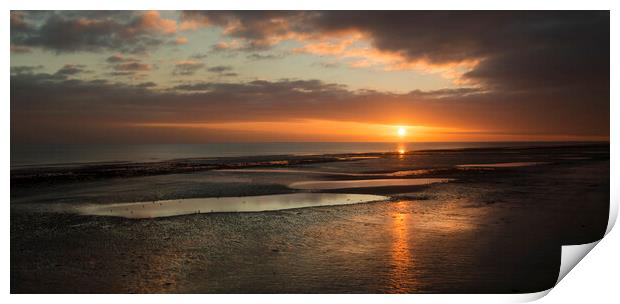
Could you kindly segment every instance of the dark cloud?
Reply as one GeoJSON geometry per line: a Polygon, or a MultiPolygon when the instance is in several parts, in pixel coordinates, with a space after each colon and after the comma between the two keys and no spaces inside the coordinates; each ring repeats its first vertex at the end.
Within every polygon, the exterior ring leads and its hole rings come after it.
{"type": "Polygon", "coordinates": [[[41,65],[38,65],[34,66],[14,66],[10,67],[10,74],[24,74],[33,73],[34,71],[42,69],[44,67],[41,65]]]}
{"type": "Polygon", "coordinates": [[[127,57],[122,54],[116,54],[106,58],[106,62],[108,63],[108,68],[113,71],[107,74],[110,76],[119,77],[142,78],[146,75],[144,73],[153,70],[153,65],[141,62],[138,58],[134,57],[127,57]]]}
{"type": "Polygon", "coordinates": [[[31,48],[23,46],[15,45],[12,44],[10,47],[10,52],[13,54],[26,54],[31,52],[32,50],[31,48]]]}
{"type": "Polygon", "coordinates": [[[278,54],[280,55],[272,54],[266,54],[254,53],[247,56],[246,57],[247,59],[252,60],[271,60],[280,59],[284,57],[284,54],[278,54]]]}
{"type": "Polygon", "coordinates": [[[55,73],[56,76],[62,76],[64,77],[71,76],[87,72],[85,69],[86,65],[66,64],[55,73]]]}
{"type": "Polygon", "coordinates": [[[157,86],[157,84],[153,82],[143,82],[145,83],[141,83],[136,86],[136,87],[141,88],[152,88],[157,86]]]}
{"type": "Polygon", "coordinates": [[[219,65],[221,66],[215,66],[208,68],[209,73],[210,72],[217,73],[222,73],[226,72],[231,71],[234,69],[230,66],[223,66],[219,65]]]}
{"type": "Polygon", "coordinates": [[[205,68],[207,66],[202,62],[198,61],[186,60],[187,61],[182,61],[176,62],[174,66],[173,75],[182,75],[184,76],[193,75],[198,71],[205,68]]]}
{"type": "Polygon", "coordinates": [[[192,55],[191,54],[190,58],[193,59],[201,60],[207,58],[208,56],[208,54],[204,53],[197,53],[192,55]]]}
{"type": "Polygon", "coordinates": [[[479,65],[463,76],[463,80],[481,83],[489,88],[517,90],[571,86],[583,82],[609,84],[609,11],[374,11],[325,11],[315,12],[259,11],[219,11],[213,12],[193,11],[183,13],[182,18],[210,26],[226,27],[228,36],[244,39],[246,50],[268,48],[283,39],[295,39],[309,41],[318,40],[328,37],[341,37],[351,32],[360,33],[367,37],[374,48],[380,51],[400,54],[413,63],[421,60],[435,65],[456,64],[473,60],[480,61],[479,65]]]}
{"type": "MultiPolygon", "coordinates": [[[[550,91],[538,95],[530,92],[500,93],[461,88],[432,91],[413,91],[404,95],[377,91],[354,91],[342,85],[314,80],[290,80],[270,81],[260,80],[238,83],[202,82],[179,85],[169,90],[151,90],[153,84],[132,85],[105,81],[88,81],[62,79],[49,74],[24,73],[11,75],[11,95],[12,137],[19,138],[34,127],[44,131],[37,133],[39,139],[70,139],[71,129],[62,127],[63,122],[72,121],[102,134],[112,125],[121,125],[131,123],[167,122],[172,123],[258,121],[284,121],[304,119],[321,119],[390,124],[399,121],[414,121],[419,125],[464,126],[474,130],[491,130],[499,132],[600,136],[609,135],[608,104],[591,98],[588,103],[573,91],[560,92],[550,91]],[[557,99],[562,101],[563,107],[557,107],[557,99]]],[[[182,129],[171,133],[169,139],[188,138],[182,129]]],[[[141,141],[140,133],[133,140],[141,141]]],[[[105,140],[113,141],[113,137],[105,140]]]]}
{"type": "MultiPolygon", "coordinates": [[[[353,33],[366,38],[374,51],[401,55],[407,62],[423,62],[432,66],[449,66],[470,61],[478,62],[471,71],[466,71],[459,80],[480,85],[475,88],[462,88],[427,91],[416,90],[403,94],[366,90],[351,90],[342,85],[314,80],[287,79],[278,81],[220,82],[181,83],[170,89],[155,89],[153,82],[132,85],[101,80],[86,81],[55,74],[38,73],[35,67],[11,67],[11,127],[12,139],[27,134],[33,139],[68,138],[76,125],[89,132],[106,135],[110,124],[149,122],[205,122],[268,121],[303,119],[325,119],[382,123],[409,122],[431,126],[463,126],[475,130],[492,130],[498,134],[547,134],[609,136],[609,12],[589,11],[483,11],[420,11],[250,12],[184,12],[181,18],[208,26],[226,27],[229,40],[214,47],[226,54],[244,52],[248,60],[272,59],[259,50],[265,50],[286,39],[295,39],[303,43],[348,37],[353,33]]],[[[112,12],[92,13],[88,12],[11,12],[11,45],[27,48],[43,48],[57,53],[83,51],[134,53],[159,46],[174,33],[174,26],[157,15],[126,14],[122,18],[112,12]]],[[[154,68],[140,61],[138,55],[114,55],[106,59],[113,76],[133,76],[154,68]]],[[[231,66],[211,66],[208,71],[223,76],[236,76],[231,66]]],[[[189,65],[178,70],[178,74],[192,73],[207,66],[189,65]]],[[[175,131],[166,136],[177,138],[184,131],[175,131]]]]}
{"type": "Polygon", "coordinates": [[[161,18],[157,12],[144,12],[136,13],[104,11],[100,12],[36,12],[28,11],[26,12],[11,12],[11,43],[24,47],[36,47],[60,53],[84,51],[90,51],[97,52],[107,50],[115,50],[123,52],[140,53],[161,46],[176,30],[176,21],[161,18]]]}
{"type": "Polygon", "coordinates": [[[131,72],[136,71],[150,71],[153,67],[149,64],[137,62],[125,62],[127,63],[122,63],[114,65],[113,69],[117,71],[127,71],[131,72]]]}
{"type": "Polygon", "coordinates": [[[123,72],[116,71],[112,71],[114,72],[107,73],[107,75],[112,76],[135,76],[136,72],[132,71],[121,71],[123,72]]]}
{"type": "Polygon", "coordinates": [[[196,11],[185,11],[181,14],[183,20],[201,23],[204,25],[226,27],[229,36],[247,39],[247,44],[242,47],[246,50],[259,50],[268,48],[274,44],[273,37],[286,34],[292,30],[302,30],[296,26],[304,23],[303,15],[310,13],[298,12],[274,11],[242,11],[230,12],[220,11],[216,12],[196,11]],[[289,22],[296,17],[296,23],[289,22]]]}
{"type": "Polygon", "coordinates": [[[113,64],[124,62],[135,62],[139,61],[138,59],[131,57],[126,57],[121,54],[115,54],[111,56],[109,56],[106,60],[106,62],[113,64]]]}
{"type": "Polygon", "coordinates": [[[32,28],[25,20],[26,13],[18,11],[11,11],[10,13],[10,17],[11,35],[16,34],[27,32],[33,29],[32,28]]]}
{"type": "Polygon", "coordinates": [[[408,96],[415,98],[419,98],[420,97],[438,99],[458,97],[461,98],[467,96],[476,94],[479,96],[484,93],[481,89],[477,88],[458,88],[454,89],[443,89],[427,91],[416,90],[409,92],[408,96]]]}

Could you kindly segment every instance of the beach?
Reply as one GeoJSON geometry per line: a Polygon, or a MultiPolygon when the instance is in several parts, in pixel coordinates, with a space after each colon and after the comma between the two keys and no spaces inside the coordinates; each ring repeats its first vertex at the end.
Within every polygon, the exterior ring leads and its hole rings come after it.
{"type": "Polygon", "coordinates": [[[307,155],[247,156],[180,159],[167,161],[57,166],[22,167],[11,169],[11,293],[522,293],[546,290],[556,284],[562,245],[589,243],[603,237],[607,224],[609,201],[609,144],[583,144],[546,147],[508,147],[307,155]]]}

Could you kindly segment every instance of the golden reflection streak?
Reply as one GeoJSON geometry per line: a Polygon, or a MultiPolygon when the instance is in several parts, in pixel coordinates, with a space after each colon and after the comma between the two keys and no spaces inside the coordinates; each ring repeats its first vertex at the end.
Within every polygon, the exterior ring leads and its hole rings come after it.
{"type": "Polygon", "coordinates": [[[405,159],[406,149],[405,145],[401,143],[397,147],[397,151],[399,160],[403,160],[405,159]]]}
{"type": "MultiPolygon", "coordinates": [[[[182,274],[181,268],[187,265],[191,260],[191,256],[187,251],[175,249],[169,242],[168,246],[161,246],[153,252],[145,252],[140,255],[137,252],[130,255],[131,262],[129,266],[130,272],[128,277],[124,278],[124,283],[128,292],[135,293],[165,293],[178,292],[179,280],[182,274]]],[[[181,241],[177,246],[187,247],[191,246],[189,241],[181,241]]]]}
{"type": "Polygon", "coordinates": [[[406,202],[401,201],[396,204],[395,212],[392,213],[392,219],[391,232],[393,240],[391,250],[391,271],[390,275],[393,286],[395,292],[402,293],[411,292],[414,284],[411,278],[412,270],[414,263],[414,259],[412,255],[409,240],[410,235],[409,231],[408,222],[410,215],[409,213],[405,213],[406,202]]]}

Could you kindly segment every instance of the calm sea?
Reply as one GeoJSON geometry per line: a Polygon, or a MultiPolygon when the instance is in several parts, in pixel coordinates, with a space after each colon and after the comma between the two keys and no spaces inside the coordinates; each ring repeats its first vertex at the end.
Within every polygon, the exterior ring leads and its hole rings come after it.
{"type": "Polygon", "coordinates": [[[411,151],[433,149],[450,149],[484,147],[513,147],[563,145],[568,142],[418,142],[414,143],[342,142],[304,142],[300,143],[224,143],[202,144],[155,144],[133,145],[109,145],[93,144],[85,145],[11,144],[11,167],[109,162],[151,162],[175,159],[191,158],[230,157],[268,155],[299,155],[380,152],[390,152],[402,150],[411,151]]]}

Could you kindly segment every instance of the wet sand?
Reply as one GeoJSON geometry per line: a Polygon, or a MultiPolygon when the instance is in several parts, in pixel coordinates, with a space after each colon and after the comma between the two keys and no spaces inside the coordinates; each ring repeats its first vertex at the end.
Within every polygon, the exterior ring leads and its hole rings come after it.
{"type": "Polygon", "coordinates": [[[547,162],[508,162],[506,163],[499,163],[477,164],[471,164],[457,165],[457,168],[508,168],[523,167],[539,165],[548,164],[547,162]]]}
{"type": "Polygon", "coordinates": [[[308,181],[296,182],[289,185],[289,187],[293,189],[312,190],[326,190],[337,189],[360,188],[394,187],[395,186],[415,186],[428,185],[436,183],[445,183],[453,180],[454,179],[440,178],[414,178],[410,179],[380,179],[358,180],[323,181],[308,181]]]}
{"type": "Polygon", "coordinates": [[[108,205],[156,200],[267,195],[304,192],[286,186],[296,182],[369,180],[369,176],[349,176],[296,172],[284,174],[269,172],[226,172],[210,171],[57,183],[11,188],[11,293],[18,293],[414,293],[507,293],[540,291],[552,287],[558,276],[561,245],[591,242],[602,237],[606,227],[609,202],[609,146],[595,146],[566,149],[525,149],[507,153],[494,149],[467,151],[428,151],[403,155],[391,154],[376,158],[304,164],[290,169],[299,170],[369,174],[389,174],[400,171],[429,170],[412,178],[451,178],[448,183],[323,190],[329,192],[390,196],[390,200],[368,203],[260,212],[236,212],[188,215],[147,219],[129,219],[111,216],[90,216],[58,211],[68,206],[79,208],[91,204],[108,205]],[[521,162],[547,162],[529,167],[501,167],[490,170],[460,170],[455,166],[469,164],[521,162]],[[589,159],[562,159],[562,153],[580,157],[587,155],[589,159]]]}
{"type": "Polygon", "coordinates": [[[67,208],[65,212],[73,212],[84,215],[113,216],[138,219],[163,217],[203,213],[244,212],[259,212],[325,206],[346,205],[389,200],[387,196],[355,194],[319,193],[294,193],[292,194],[278,194],[274,195],[214,198],[199,198],[168,200],[100,205],[89,205],[71,208],[67,208]]]}

